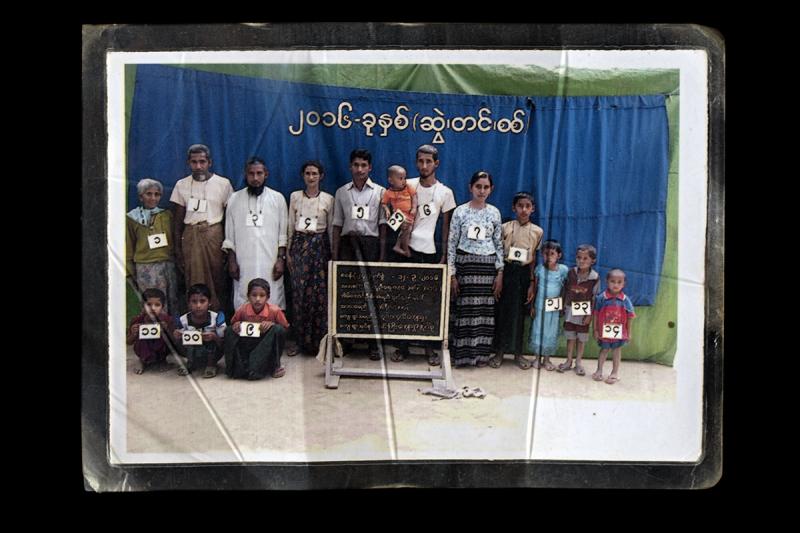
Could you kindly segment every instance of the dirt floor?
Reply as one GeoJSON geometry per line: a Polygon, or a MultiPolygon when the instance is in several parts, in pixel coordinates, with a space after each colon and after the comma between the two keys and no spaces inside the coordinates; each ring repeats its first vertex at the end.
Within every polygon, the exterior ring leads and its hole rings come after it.
{"type": "MultiPolygon", "coordinates": [[[[623,362],[618,384],[610,385],[590,379],[597,361],[586,360],[587,375],[518,368],[508,354],[501,369],[483,368],[453,369],[456,386],[482,387],[488,394],[483,398],[439,399],[418,391],[431,385],[430,381],[342,377],[338,389],[324,388],[324,366],[311,356],[282,357],[287,375],[253,382],[228,379],[223,370],[213,379],[178,376],[176,366],[160,372],[149,368],[143,375],[133,374],[134,353],[128,347],[125,396],[117,405],[126,405],[127,413],[122,413],[125,450],[116,450],[124,462],[152,462],[285,461],[292,462],[445,459],[609,459],[608,450],[624,446],[626,459],[651,454],[649,446],[630,448],[631,439],[638,442],[643,434],[657,435],[670,423],[668,415],[675,401],[677,376],[674,368],[645,362],[623,362]]],[[[390,368],[428,370],[424,356],[413,354],[403,362],[386,362],[390,368]]],[[[361,355],[347,356],[347,366],[380,368],[380,364],[361,355]]],[[[607,375],[612,368],[609,360],[604,370],[607,375]]],[[[556,365],[564,359],[552,358],[556,365]]]]}

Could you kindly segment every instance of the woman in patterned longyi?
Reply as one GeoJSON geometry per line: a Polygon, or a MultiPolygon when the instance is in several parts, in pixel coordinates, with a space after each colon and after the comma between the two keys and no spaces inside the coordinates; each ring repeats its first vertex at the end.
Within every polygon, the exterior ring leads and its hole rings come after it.
{"type": "Polygon", "coordinates": [[[486,202],[493,189],[493,178],[488,172],[480,171],[474,174],[470,181],[471,200],[455,209],[451,222],[448,243],[448,265],[451,278],[452,292],[456,296],[454,338],[452,349],[454,366],[486,366],[491,356],[495,328],[494,317],[495,299],[500,297],[503,283],[503,245],[501,239],[501,215],[497,208],[486,202]]]}

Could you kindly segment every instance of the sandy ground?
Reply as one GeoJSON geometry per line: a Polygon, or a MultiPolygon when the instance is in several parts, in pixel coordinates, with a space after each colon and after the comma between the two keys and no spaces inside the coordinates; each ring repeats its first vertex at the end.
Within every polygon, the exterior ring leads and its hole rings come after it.
{"type": "MultiPolygon", "coordinates": [[[[178,376],[176,366],[161,372],[149,369],[142,375],[133,374],[135,357],[130,346],[127,353],[126,444],[128,457],[143,457],[143,462],[246,461],[314,462],[322,461],[458,459],[510,459],[551,458],[572,434],[579,434],[586,425],[609,423],[621,406],[648,407],[673,400],[676,386],[675,369],[651,363],[622,361],[621,380],[613,386],[590,379],[597,362],[586,360],[587,375],[518,369],[508,354],[501,369],[483,368],[453,369],[457,386],[481,387],[488,393],[485,398],[436,399],[417,390],[431,386],[431,381],[370,379],[342,377],[338,389],[324,388],[324,367],[314,358],[303,356],[281,358],[287,372],[283,378],[252,382],[228,379],[222,367],[217,377],[210,379],[178,376]]],[[[427,370],[424,356],[412,354],[405,362],[387,364],[394,368],[427,370]]],[[[347,356],[347,366],[380,368],[380,362],[369,361],[365,355],[347,356]]],[[[610,360],[604,373],[611,372],[610,360]]],[[[564,359],[552,358],[556,364],[564,359]]]]}

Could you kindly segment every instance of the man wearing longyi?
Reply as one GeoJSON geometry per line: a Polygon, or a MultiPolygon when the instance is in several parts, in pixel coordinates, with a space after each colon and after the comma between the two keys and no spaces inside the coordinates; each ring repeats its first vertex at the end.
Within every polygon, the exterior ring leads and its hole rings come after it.
{"type": "Polygon", "coordinates": [[[225,271],[225,254],[221,248],[224,238],[224,229],[223,222],[226,204],[234,190],[228,178],[217,175],[210,171],[212,164],[210,149],[203,144],[194,144],[189,147],[187,162],[192,174],[176,182],[170,200],[174,205],[175,262],[178,268],[185,274],[186,285],[205,284],[211,289],[210,308],[215,311],[220,311],[225,304],[227,279],[225,271]]]}

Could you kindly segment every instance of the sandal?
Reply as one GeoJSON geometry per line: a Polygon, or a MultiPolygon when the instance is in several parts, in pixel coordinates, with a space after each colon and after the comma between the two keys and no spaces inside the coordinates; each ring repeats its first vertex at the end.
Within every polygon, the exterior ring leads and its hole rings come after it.
{"type": "Polygon", "coordinates": [[[191,372],[185,367],[181,367],[177,369],[177,374],[181,376],[185,376],[189,374],[191,372]]]}
{"type": "Polygon", "coordinates": [[[555,370],[556,367],[550,362],[546,362],[545,365],[545,369],[549,371],[551,371],[555,370]]]}
{"type": "Polygon", "coordinates": [[[434,351],[433,350],[429,356],[428,354],[428,362],[429,366],[438,366],[440,365],[440,361],[438,353],[434,351]]]}
{"type": "Polygon", "coordinates": [[[488,363],[489,366],[493,368],[500,368],[503,362],[503,355],[496,355],[492,357],[491,357],[488,363]]]}
{"type": "Polygon", "coordinates": [[[287,350],[287,356],[292,357],[297,356],[300,352],[297,347],[292,347],[288,349],[287,350]]]}
{"type": "Polygon", "coordinates": [[[394,351],[394,352],[390,357],[390,359],[394,362],[399,362],[404,361],[407,354],[407,353],[399,348],[394,351]]]}
{"type": "Polygon", "coordinates": [[[576,365],[574,369],[574,372],[579,376],[583,376],[585,375],[585,371],[582,365],[576,365]]]}
{"type": "Polygon", "coordinates": [[[559,373],[563,373],[566,371],[570,370],[572,367],[572,363],[567,364],[567,362],[566,362],[559,364],[556,369],[559,373]]]}
{"type": "Polygon", "coordinates": [[[376,361],[381,359],[379,352],[376,350],[370,350],[369,357],[370,360],[376,361]]]}
{"type": "Polygon", "coordinates": [[[596,381],[603,381],[603,378],[602,373],[596,372],[592,374],[592,379],[596,381]]]}
{"type": "Polygon", "coordinates": [[[523,370],[528,369],[531,367],[531,363],[521,355],[517,355],[514,360],[518,367],[523,370]]]}
{"type": "Polygon", "coordinates": [[[215,367],[206,367],[205,372],[204,370],[203,378],[212,378],[216,376],[217,374],[217,368],[215,367]]]}
{"type": "Polygon", "coordinates": [[[537,356],[538,357],[534,357],[534,359],[530,361],[530,367],[534,369],[539,369],[541,365],[540,364],[539,357],[537,356]]]}
{"type": "Polygon", "coordinates": [[[605,381],[605,383],[612,385],[618,382],[619,380],[619,378],[614,376],[609,376],[605,381]]]}
{"type": "Polygon", "coordinates": [[[282,367],[274,371],[272,375],[273,378],[280,378],[284,376],[285,374],[285,369],[286,368],[282,367]]]}

